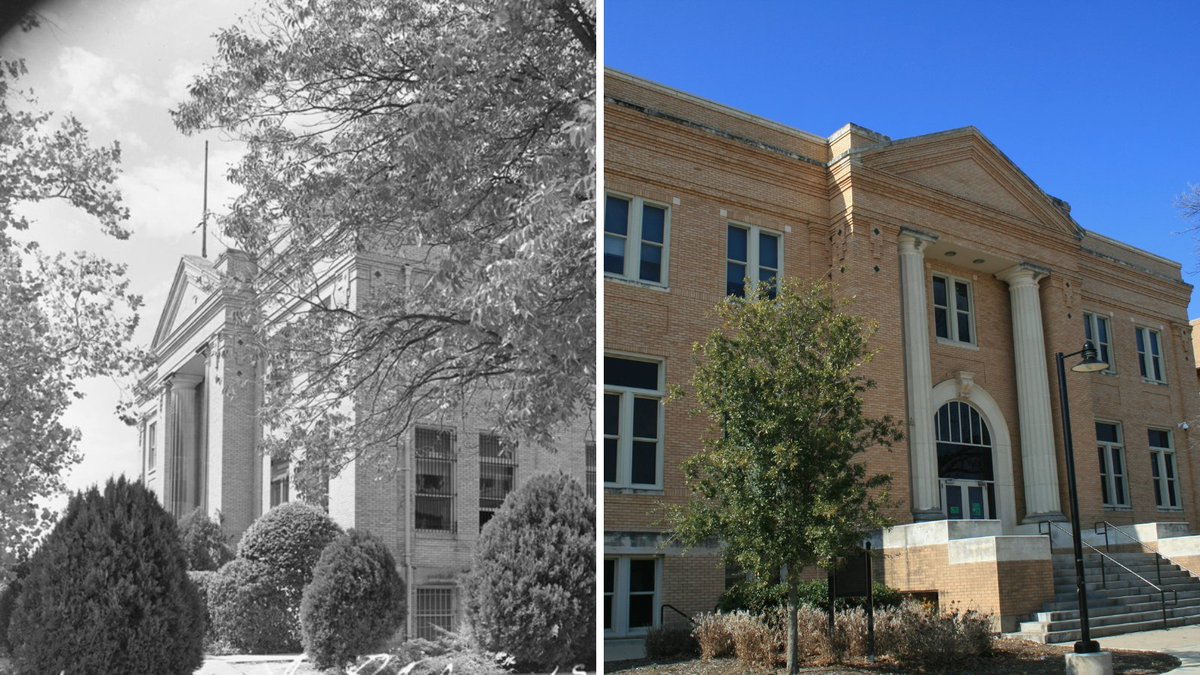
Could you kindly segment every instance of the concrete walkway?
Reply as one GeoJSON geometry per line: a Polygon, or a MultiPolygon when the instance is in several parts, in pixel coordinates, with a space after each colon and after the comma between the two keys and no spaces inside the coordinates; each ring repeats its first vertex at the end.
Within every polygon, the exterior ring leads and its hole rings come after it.
{"type": "Polygon", "coordinates": [[[305,674],[318,672],[305,663],[293,670],[294,663],[302,655],[229,655],[227,656],[206,656],[202,668],[193,675],[283,675],[290,672],[300,674],[305,674]]]}
{"type": "Polygon", "coordinates": [[[1173,674],[1200,675],[1200,626],[1184,626],[1173,628],[1140,632],[1101,638],[1097,639],[1102,649],[1121,649],[1164,652],[1181,659],[1182,667],[1169,671],[1173,674]]]}

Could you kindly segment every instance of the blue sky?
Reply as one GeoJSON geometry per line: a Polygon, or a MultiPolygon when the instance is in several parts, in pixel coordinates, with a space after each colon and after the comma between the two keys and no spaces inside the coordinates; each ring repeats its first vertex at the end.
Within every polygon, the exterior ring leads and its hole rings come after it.
{"type": "MultiPolygon", "coordinates": [[[[824,137],[850,121],[897,139],[970,125],[976,126],[1045,191],[1072,204],[1072,215],[1085,228],[1182,263],[1187,282],[1200,286],[1200,261],[1195,234],[1179,234],[1188,227],[1172,202],[1190,183],[1200,183],[1200,3],[1024,2],[707,2],[608,0],[604,2],[604,63],[608,66],[824,137]]],[[[1196,292],[1188,316],[1200,317],[1196,292]]]]}

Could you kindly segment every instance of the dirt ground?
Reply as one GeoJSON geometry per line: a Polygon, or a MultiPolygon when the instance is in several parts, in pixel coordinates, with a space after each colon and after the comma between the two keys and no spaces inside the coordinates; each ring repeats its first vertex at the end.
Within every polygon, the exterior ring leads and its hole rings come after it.
{"type": "MultiPolygon", "coordinates": [[[[995,642],[992,654],[966,664],[962,664],[940,671],[905,670],[883,659],[874,664],[858,663],[805,668],[800,672],[836,675],[878,675],[885,673],[935,672],[992,675],[1010,674],[1059,675],[1065,672],[1064,654],[1070,651],[1070,646],[1044,645],[1022,640],[1004,639],[995,642]]],[[[697,659],[666,664],[651,664],[644,661],[607,664],[605,673],[619,672],[640,675],[739,675],[749,672],[734,659],[721,659],[706,661],[697,659]]],[[[1114,675],[1148,675],[1166,672],[1180,666],[1180,661],[1176,657],[1161,653],[1120,650],[1110,650],[1113,655],[1114,675]]],[[[781,668],[775,672],[787,672],[781,668]]]]}

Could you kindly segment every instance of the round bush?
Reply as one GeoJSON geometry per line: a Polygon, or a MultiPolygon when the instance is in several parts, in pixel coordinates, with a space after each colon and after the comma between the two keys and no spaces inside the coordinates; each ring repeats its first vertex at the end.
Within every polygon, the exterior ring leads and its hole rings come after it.
{"type": "Polygon", "coordinates": [[[200,507],[185,515],[179,522],[180,537],[190,570],[200,570],[215,571],[234,558],[234,554],[228,543],[219,523],[211,519],[200,507]]]}
{"type": "Polygon", "coordinates": [[[294,652],[300,649],[300,633],[288,596],[280,582],[279,577],[268,564],[237,557],[219,570],[209,583],[208,596],[212,635],[230,647],[241,652],[264,654],[294,652]]]}
{"type": "Polygon", "coordinates": [[[521,667],[549,670],[557,666],[589,661],[594,650],[595,564],[595,507],[578,482],[562,473],[536,476],[509,496],[500,510],[482,531],[471,567],[463,582],[466,622],[485,649],[513,654],[521,667]]]}
{"type": "Polygon", "coordinates": [[[96,487],[72,497],[61,520],[29,561],[29,569],[15,603],[9,633],[16,670],[21,673],[95,673],[104,672],[189,674],[200,667],[202,660],[203,619],[198,591],[186,575],[186,563],[173,518],[160,506],[155,496],[140,484],[122,479],[108,482],[102,494],[96,487]]]}
{"type": "Polygon", "coordinates": [[[304,588],[312,579],[312,571],[324,548],[343,531],[322,511],[302,503],[288,502],[275,507],[258,518],[244,533],[238,549],[238,557],[267,564],[273,569],[297,611],[304,588]]]}
{"type": "Polygon", "coordinates": [[[367,532],[353,529],[326,546],[314,570],[312,582],[305,588],[301,606],[301,624],[305,652],[316,666],[323,669],[344,665],[356,657],[380,647],[399,629],[405,619],[405,588],[392,555],[381,541],[367,532]]]}

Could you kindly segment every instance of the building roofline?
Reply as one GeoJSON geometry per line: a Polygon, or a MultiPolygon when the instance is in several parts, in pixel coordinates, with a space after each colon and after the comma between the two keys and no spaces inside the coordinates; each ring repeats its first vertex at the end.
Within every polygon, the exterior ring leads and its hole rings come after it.
{"type": "Polygon", "coordinates": [[[1159,262],[1174,266],[1182,269],[1182,263],[1161,256],[1151,252],[1111,238],[1093,231],[1084,229],[1085,236],[1097,238],[1108,244],[1145,256],[1159,262]]]}

